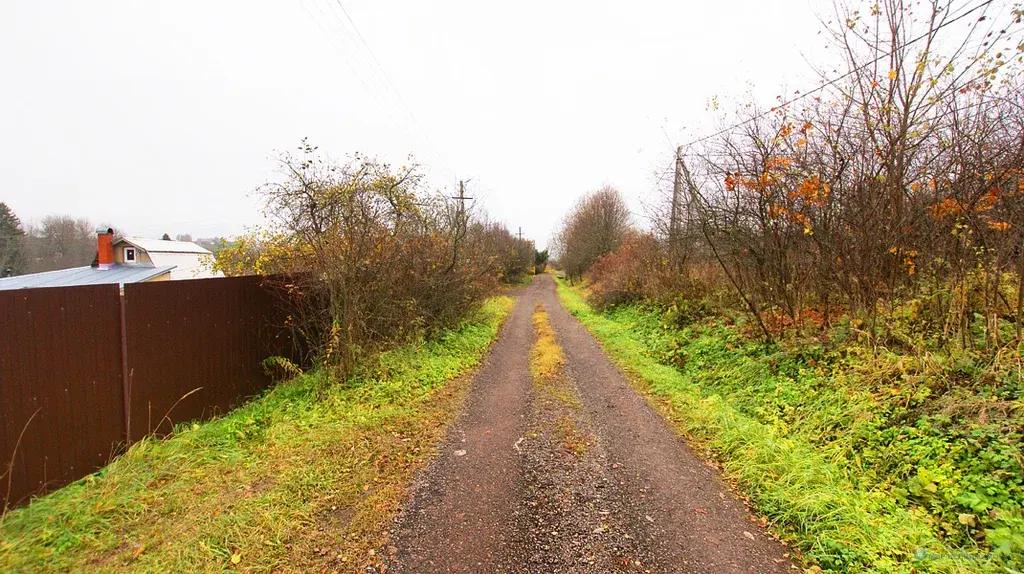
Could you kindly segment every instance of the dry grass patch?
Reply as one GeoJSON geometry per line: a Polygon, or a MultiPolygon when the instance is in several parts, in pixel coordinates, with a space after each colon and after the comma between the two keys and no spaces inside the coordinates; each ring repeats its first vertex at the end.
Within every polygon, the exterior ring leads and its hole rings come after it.
{"type": "Polygon", "coordinates": [[[533,315],[533,323],[536,336],[536,340],[531,350],[530,359],[530,365],[531,373],[535,380],[552,382],[560,375],[565,362],[562,350],[555,339],[555,334],[543,304],[537,303],[533,315]]]}
{"type": "Polygon", "coordinates": [[[572,411],[580,409],[579,398],[575,390],[563,373],[565,361],[562,349],[555,339],[555,333],[550,323],[548,315],[542,304],[538,303],[533,314],[533,321],[536,338],[530,357],[531,372],[535,386],[539,393],[538,398],[543,406],[554,407],[552,424],[558,440],[568,452],[581,457],[587,452],[591,439],[589,435],[580,429],[572,411]]]}
{"type": "Polygon", "coordinates": [[[590,435],[580,429],[575,419],[572,415],[567,413],[559,417],[556,421],[556,426],[559,440],[565,450],[581,458],[588,452],[592,439],[590,435]]]}

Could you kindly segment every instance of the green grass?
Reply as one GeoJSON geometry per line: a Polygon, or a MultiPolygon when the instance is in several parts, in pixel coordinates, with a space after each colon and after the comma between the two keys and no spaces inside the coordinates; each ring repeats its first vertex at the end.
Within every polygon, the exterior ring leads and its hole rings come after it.
{"type": "Polygon", "coordinates": [[[385,353],[350,380],[335,384],[322,372],[300,376],[221,418],[201,424],[180,426],[171,439],[143,440],[99,472],[9,513],[0,526],[0,572],[86,572],[101,571],[184,572],[235,569],[246,571],[361,571],[364,565],[378,561],[374,553],[384,543],[385,527],[396,511],[411,475],[424,464],[465,392],[464,375],[479,362],[511,308],[509,297],[490,299],[476,317],[436,340],[385,353]]]}
{"type": "MultiPolygon", "coordinates": [[[[566,307],[599,339],[605,349],[678,430],[720,462],[725,473],[769,521],[774,530],[801,549],[807,562],[833,572],[1015,572],[1019,569],[1021,533],[1010,512],[1016,507],[1012,494],[989,533],[1004,537],[987,548],[963,533],[978,532],[959,522],[956,511],[949,525],[947,495],[962,502],[967,476],[981,477],[965,459],[950,459],[950,448],[963,442],[955,437],[942,444],[926,429],[912,430],[928,423],[906,415],[906,408],[892,413],[892,421],[917,421],[885,427],[879,422],[891,420],[876,413],[892,401],[880,400],[881,386],[865,386],[852,365],[865,358],[848,356],[831,370],[821,367],[822,356],[797,356],[740,337],[735,329],[718,323],[680,330],[665,324],[657,310],[630,305],[604,314],[593,311],[578,291],[559,281],[559,294],[566,307]]],[[[1007,478],[995,473],[992,482],[972,485],[977,493],[994,492],[993,483],[1007,478]]],[[[1017,462],[1009,456],[984,472],[988,473],[1017,462]]],[[[1020,466],[1005,475],[1017,481],[1020,466]]]]}

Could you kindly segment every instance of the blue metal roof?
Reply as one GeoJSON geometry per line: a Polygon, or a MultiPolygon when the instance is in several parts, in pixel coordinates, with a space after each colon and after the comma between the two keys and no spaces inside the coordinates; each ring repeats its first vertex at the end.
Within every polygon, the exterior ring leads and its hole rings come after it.
{"type": "Polygon", "coordinates": [[[87,266],[4,278],[0,279],[0,290],[10,290],[28,288],[75,286],[82,285],[139,283],[172,270],[176,266],[165,266],[159,267],[143,264],[117,265],[109,269],[100,269],[96,267],[87,266]]]}

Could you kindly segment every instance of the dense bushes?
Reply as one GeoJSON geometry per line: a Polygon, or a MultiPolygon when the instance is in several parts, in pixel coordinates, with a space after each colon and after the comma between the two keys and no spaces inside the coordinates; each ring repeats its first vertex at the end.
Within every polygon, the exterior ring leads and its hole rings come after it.
{"type": "Polygon", "coordinates": [[[281,274],[272,284],[290,310],[289,326],[307,343],[310,359],[350,372],[364,355],[454,326],[503,280],[514,281],[528,273],[533,255],[530,243],[513,238],[503,226],[476,219],[464,205],[428,190],[414,165],[396,168],[358,155],[341,165],[319,154],[315,148],[304,143],[300,155],[285,154],[280,161],[283,179],[260,188],[270,225],[241,239],[218,255],[218,266],[230,274],[281,274]]]}
{"type": "MultiPolygon", "coordinates": [[[[1010,332],[1020,337],[1022,241],[1024,237],[1024,112],[1020,77],[1019,13],[933,4],[922,14],[891,0],[849,16],[833,33],[836,45],[847,60],[847,72],[815,95],[768,111],[750,105],[737,112],[735,126],[688,148],[683,163],[684,198],[660,225],[676,237],[665,238],[687,246],[687,261],[713,261],[720,266],[729,285],[758,322],[762,314],[783,316],[788,323],[802,324],[810,311],[827,328],[837,316],[851,314],[863,320],[870,335],[885,335],[880,323],[901,299],[923,296],[933,320],[943,324],[944,345],[968,338],[975,313],[984,317],[982,346],[998,347],[1010,332]],[[952,53],[938,46],[963,46],[952,53]],[[963,18],[975,26],[954,25],[963,18]]],[[[761,322],[762,335],[771,338],[768,322],[761,322]]]]}
{"type": "Polygon", "coordinates": [[[801,548],[808,560],[830,572],[950,573],[1018,571],[1024,542],[1020,505],[1024,504],[1024,476],[1020,464],[1021,425],[1005,402],[976,410],[989,393],[1004,397],[1019,387],[1020,370],[976,363],[966,357],[914,357],[853,346],[828,350],[822,345],[779,346],[755,341],[720,316],[695,321],[682,309],[641,304],[620,305],[599,315],[563,282],[558,290],[565,304],[601,341],[605,349],[657,399],[674,425],[698,444],[710,449],[772,527],[801,548]],[[976,380],[969,392],[948,393],[943,390],[966,377],[976,380]]]}
{"type": "Polygon", "coordinates": [[[638,300],[651,295],[652,285],[659,276],[658,261],[661,255],[661,248],[656,239],[650,234],[631,233],[619,248],[609,254],[601,256],[587,271],[587,277],[591,283],[591,300],[600,307],[604,307],[638,300]]]}
{"type": "Polygon", "coordinates": [[[533,246],[530,241],[517,238],[503,224],[492,222],[480,221],[472,224],[467,235],[467,246],[478,253],[478,261],[488,261],[482,269],[491,269],[501,281],[507,284],[518,284],[530,274],[533,263],[533,246]]]}
{"type": "MultiPolygon", "coordinates": [[[[676,291],[691,298],[731,290],[735,305],[747,311],[763,338],[772,340],[789,327],[820,334],[850,317],[854,328],[881,345],[929,344],[950,348],[985,348],[989,354],[1020,338],[1024,315],[1024,107],[1019,106],[1024,89],[1020,76],[1023,46],[1016,43],[1022,17],[1015,11],[932,5],[922,14],[891,0],[851,14],[832,33],[847,60],[847,72],[811,97],[765,111],[751,104],[737,111],[733,126],[688,148],[676,166],[681,195],[653,216],[657,237],[633,241],[592,269],[593,289],[600,303],[639,297],[665,299],[665,276],[676,291]],[[914,314],[922,331],[910,338],[892,329],[896,312],[914,314]],[[990,32],[981,39],[979,26],[954,25],[960,21],[983,22],[990,32]],[[939,46],[964,46],[955,52],[941,52],[939,46]]],[[[576,237],[585,201],[566,219],[560,256],[568,275],[575,279],[617,246],[586,233],[587,241],[576,237]]]]}

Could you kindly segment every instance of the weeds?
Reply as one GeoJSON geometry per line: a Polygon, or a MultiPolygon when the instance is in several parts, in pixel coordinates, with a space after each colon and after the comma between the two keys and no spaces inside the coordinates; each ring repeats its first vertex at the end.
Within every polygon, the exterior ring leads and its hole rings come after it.
{"type": "Polygon", "coordinates": [[[654,309],[628,305],[601,315],[591,309],[576,291],[559,282],[559,294],[567,308],[591,330],[617,362],[679,431],[708,449],[778,533],[797,544],[811,561],[831,572],[1006,572],[1020,569],[1021,545],[1019,424],[1000,417],[1011,412],[994,387],[963,394],[960,400],[940,399],[931,389],[936,368],[952,376],[970,376],[970,364],[962,360],[921,362],[903,356],[857,352],[856,348],[827,352],[822,346],[788,349],[750,341],[719,321],[702,321],[680,331],[664,322],[654,309]],[[966,418],[950,416],[956,410],[973,413],[966,418]],[[981,412],[992,412],[982,424],[981,412]]]}

